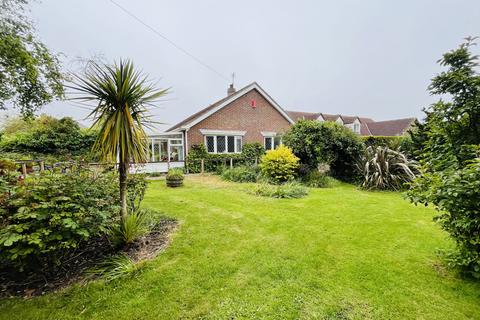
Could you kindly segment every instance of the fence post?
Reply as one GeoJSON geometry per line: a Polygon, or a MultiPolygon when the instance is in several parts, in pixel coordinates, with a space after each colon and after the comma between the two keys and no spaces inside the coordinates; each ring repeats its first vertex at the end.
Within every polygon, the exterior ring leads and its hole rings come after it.
{"type": "Polygon", "coordinates": [[[41,161],[40,164],[40,170],[42,173],[45,169],[44,161],[41,161]]]}
{"type": "Polygon", "coordinates": [[[259,158],[255,157],[255,166],[259,165],[258,164],[258,159],[259,158]]]}
{"type": "Polygon", "coordinates": [[[25,178],[27,174],[26,163],[22,163],[22,173],[25,178]]]}
{"type": "Polygon", "coordinates": [[[204,174],[204,160],[202,157],[201,162],[201,174],[204,174]]]}
{"type": "Polygon", "coordinates": [[[233,158],[230,158],[230,169],[234,168],[233,167],[233,158]]]}

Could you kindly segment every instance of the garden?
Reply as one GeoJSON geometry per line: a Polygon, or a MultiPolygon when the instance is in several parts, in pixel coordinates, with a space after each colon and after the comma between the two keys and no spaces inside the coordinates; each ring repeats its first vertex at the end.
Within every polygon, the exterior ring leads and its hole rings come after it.
{"type": "MultiPolygon", "coordinates": [[[[480,267],[480,76],[476,69],[479,57],[472,53],[473,39],[468,39],[458,48],[444,54],[439,63],[447,69],[434,77],[428,91],[441,98],[425,110],[426,118],[401,137],[360,137],[347,128],[332,122],[300,120],[281,136],[282,145],[266,152],[260,144],[245,144],[241,153],[227,163],[223,155],[209,155],[202,144],[193,147],[188,156],[186,169],[171,169],[163,178],[130,173],[130,165],[148,161],[146,126],[152,125],[149,109],[170,92],[157,86],[128,59],[109,64],[90,61],[82,73],[61,75],[58,59],[36,38],[31,24],[15,11],[1,21],[2,42],[0,58],[13,53],[33,58],[20,61],[7,60],[9,84],[1,83],[0,108],[11,101],[22,115],[5,123],[0,134],[0,319],[145,319],[196,318],[351,319],[364,318],[387,319],[470,319],[479,317],[480,267]],[[64,98],[65,89],[70,90],[68,100],[91,105],[92,128],[84,129],[71,118],[56,119],[45,115],[36,117],[37,109],[56,98],[64,98]],[[30,160],[38,157],[67,162],[69,166],[53,166],[35,171],[30,160]],[[26,77],[18,71],[25,67],[32,71],[26,77]],[[104,165],[92,168],[90,161],[99,161],[104,165]],[[36,90],[24,90],[35,85],[36,90]]],[[[27,3],[20,1],[19,10],[27,3]]]]}

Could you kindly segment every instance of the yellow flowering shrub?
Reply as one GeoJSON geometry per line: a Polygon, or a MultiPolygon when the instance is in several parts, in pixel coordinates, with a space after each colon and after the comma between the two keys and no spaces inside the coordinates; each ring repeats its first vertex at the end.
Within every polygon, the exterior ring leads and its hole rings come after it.
{"type": "Polygon", "coordinates": [[[271,181],[276,183],[280,183],[291,180],[295,177],[296,170],[299,165],[298,163],[299,159],[293,153],[291,149],[285,146],[281,145],[276,149],[267,151],[265,155],[261,159],[260,167],[263,175],[271,181]]]}

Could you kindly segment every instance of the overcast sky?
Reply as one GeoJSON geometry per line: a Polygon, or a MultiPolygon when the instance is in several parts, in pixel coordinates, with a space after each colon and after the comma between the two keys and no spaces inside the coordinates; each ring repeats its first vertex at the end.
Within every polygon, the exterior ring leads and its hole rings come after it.
{"type": "MultiPolygon", "coordinates": [[[[235,72],[237,89],[256,80],[284,109],[366,116],[379,120],[413,116],[422,117],[421,109],[433,101],[426,89],[432,76],[442,70],[436,62],[444,52],[457,47],[466,35],[480,35],[480,0],[415,0],[393,1],[378,0],[322,1],[245,1],[212,0],[192,1],[114,0],[170,39],[225,76],[235,72]]],[[[225,96],[229,81],[217,75],[180,51],[126,14],[109,0],[45,0],[33,4],[31,14],[36,23],[40,38],[54,51],[63,53],[66,62],[75,58],[102,54],[107,61],[123,58],[130,58],[163,87],[172,87],[172,92],[155,112],[156,120],[171,124],[225,96]]],[[[80,121],[87,112],[66,103],[54,103],[44,108],[45,112],[58,116],[70,116],[80,121]]]]}

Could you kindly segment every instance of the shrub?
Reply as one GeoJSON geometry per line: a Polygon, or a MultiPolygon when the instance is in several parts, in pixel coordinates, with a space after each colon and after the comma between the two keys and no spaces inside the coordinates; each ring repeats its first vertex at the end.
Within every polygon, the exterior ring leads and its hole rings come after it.
{"type": "Polygon", "coordinates": [[[300,178],[303,184],[309,187],[316,188],[326,188],[331,186],[331,178],[327,175],[317,170],[311,170],[310,172],[300,178]]]}
{"type": "Polygon", "coordinates": [[[265,150],[262,144],[258,143],[247,143],[243,145],[242,150],[242,156],[250,163],[255,163],[255,159],[257,159],[257,163],[259,161],[261,157],[265,154],[265,150]]]}
{"type": "Polygon", "coordinates": [[[166,176],[167,179],[183,179],[184,177],[183,169],[181,168],[170,168],[166,176]]]}
{"type": "Polygon", "coordinates": [[[236,167],[231,169],[227,169],[222,172],[221,176],[224,180],[236,182],[256,182],[258,178],[259,174],[259,169],[258,167],[246,166],[239,166],[241,167],[236,167]]]}
{"type": "Polygon", "coordinates": [[[317,169],[319,164],[324,163],[329,165],[331,173],[334,177],[344,180],[351,181],[357,178],[356,164],[364,149],[364,145],[358,136],[349,129],[337,123],[328,121],[322,122],[314,120],[300,120],[287,131],[283,138],[284,143],[291,148],[296,156],[300,158],[300,162],[307,165],[312,169],[317,169]]]}
{"type": "Polygon", "coordinates": [[[460,267],[467,273],[480,279],[480,217],[478,213],[480,212],[480,178],[480,158],[476,158],[463,168],[453,173],[447,172],[438,174],[426,173],[422,176],[414,181],[412,191],[409,192],[409,196],[414,203],[423,203],[427,201],[435,206],[440,213],[434,218],[440,224],[445,231],[452,235],[457,245],[457,250],[448,255],[449,265],[460,267]],[[429,188],[427,189],[423,186],[428,183],[429,188]]]}
{"type": "Polygon", "coordinates": [[[133,243],[137,239],[143,235],[148,232],[147,219],[150,211],[144,209],[140,209],[134,212],[130,212],[127,216],[121,219],[118,225],[117,225],[111,230],[111,234],[115,243],[119,245],[128,245],[133,243]]]}
{"type": "Polygon", "coordinates": [[[90,276],[98,277],[102,277],[106,282],[112,281],[125,276],[134,277],[138,275],[145,263],[140,262],[136,262],[126,254],[121,254],[116,256],[113,256],[107,259],[102,263],[88,272],[90,276]]]}
{"type": "Polygon", "coordinates": [[[14,119],[7,123],[4,129],[5,133],[0,144],[0,151],[22,154],[28,154],[30,158],[35,158],[49,156],[53,156],[59,160],[64,160],[73,157],[91,157],[90,151],[96,137],[97,132],[91,130],[81,129],[78,123],[71,118],[66,117],[59,119],[44,115],[33,120],[28,120],[14,119]]]}
{"type": "Polygon", "coordinates": [[[398,149],[400,146],[403,139],[403,137],[401,136],[364,136],[360,138],[364,143],[366,147],[372,147],[375,149],[378,147],[387,147],[390,149],[398,149]]]}
{"type": "MultiPolygon", "coordinates": [[[[207,153],[205,146],[202,144],[198,145],[194,145],[190,148],[187,160],[187,168],[189,173],[201,173],[201,159],[204,159],[204,172],[215,172],[219,174],[223,171],[224,167],[228,167],[230,159],[233,159],[235,166],[242,165],[249,165],[253,164],[255,160],[249,157],[250,156],[243,153],[239,154],[211,154],[207,153]]],[[[249,148],[246,144],[248,153],[253,152],[248,150],[255,149],[256,147],[249,148]]]]}
{"type": "Polygon", "coordinates": [[[383,189],[398,190],[403,188],[405,184],[412,181],[415,177],[415,172],[417,171],[415,162],[408,160],[405,155],[398,151],[392,150],[387,147],[368,147],[366,150],[364,155],[359,163],[359,170],[363,176],[363,181],[361,186],[366,189],[383,189]]]}
{"type": "Polygon", "coordinates": [[[287,182],[287,183],[276,185],[265,183],[258,184],[254,187],[253,192],[256,195],[267,197],[278,198],[301,198],[308,195],[308,188],[299,184],[295,182],[287,182]]]}
{"type": "Polygon", "coordinates": [[[265,155],[261,159],[260,168],[263,175],[269,180],[275,183],[280,183],[285,182],[291,180],[295,177],[298,166],[298,158],[293,154],[291,149],[285,146],[280,146],[276,149],[267,151],[265,155]]]}
{"type": "Polygon", "coordinates": [[[139,210],[141,202],[143,201],[148,185],[145,174],[130,174],[127,178],[127,201],[129,208],[130,212],[135,212],[139,210]]]}
{"type": "Polygon", "coordinates": [[[6,174],[6,173],[11,171],[15,171],[17,167],[15,163],[12,160],[8,159],[0,159],[0,175],[6,174]]]}
{"type": "Polygon", "coordinates": [[[114,175],[108,174],[98,175],[86,170],[81,170],[63,174],[45,173],[38,177],[31,177],[14,187],[14,192],[4,200],[0,210],[0,260],[5,262],[9,261],[15,267],[21,270],[29,268],[38,268],[58,262],[59,255],[66,250],[79,247],[83,242],[95,237],[99,237],[107,233],[108,228],[112,225],[119,212],[117,193],[118,189],[114,175]]]}

